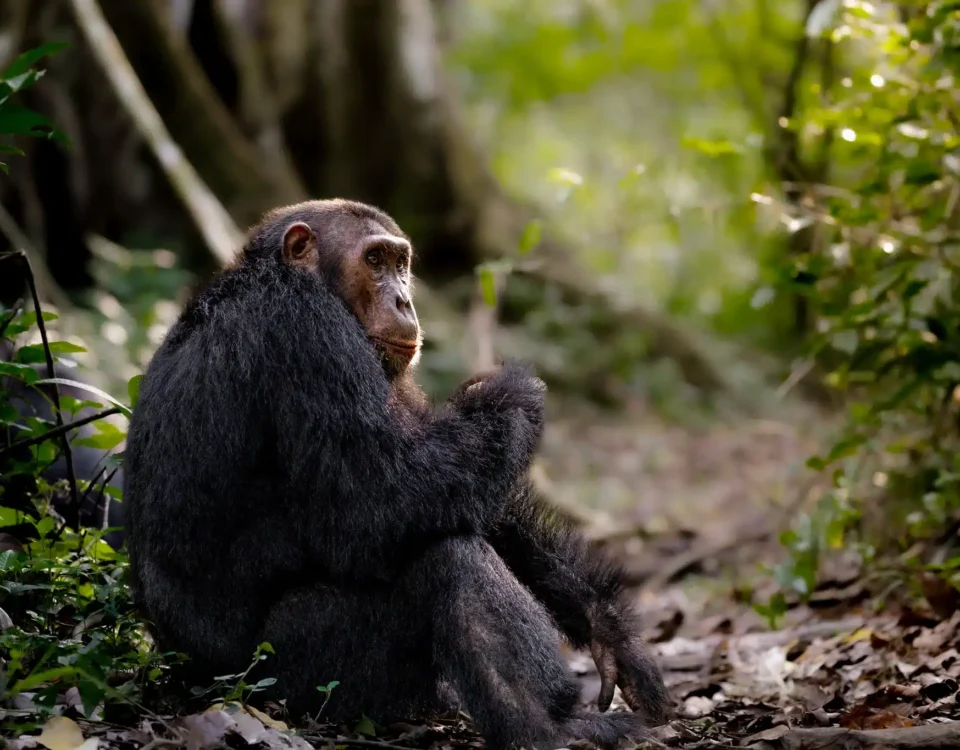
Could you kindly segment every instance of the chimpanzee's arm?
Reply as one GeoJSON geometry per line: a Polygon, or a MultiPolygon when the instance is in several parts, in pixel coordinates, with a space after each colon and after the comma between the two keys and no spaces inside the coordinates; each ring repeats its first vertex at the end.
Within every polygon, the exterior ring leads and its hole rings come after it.
{"type": "Polygon", "coordinates": [[[488,535],[487,539],[517,577],[551,613],[559,629],[575,648],[589,647],[601,677],[600,710],[606,710],[612,701],[615,685],[619,686],[628,705],[656,723],[665,720],[669,712],[669,701],[659,669],[645,648],[625,590],[621,568],[590,551],[586,539],[564,519],[558,517],[537,495],[527,480],[516,487],[499,521],[488,535]]]}
{"type": "MultiPolygon", "coordinates": [[[[334,578],[388,574],[406,552],[422,550],[425,544],[457,534],[483,531],[498,516],[509,491],[526,472],[543,427],[543,387],[522,367],[506,367],[480,389],[464,396],[456,405],[412,417],[394,412],[389,403],[389,385],[372,346],[354,321],[331,300],[322,313],[330,319],[314,338],[296,343],[269,342],[262,361],[251,372],[274,373],[276,387],[268,414],[278,439],[278,452],[291,485],[285,495],[303,499],[288,511],[303,529],[304,542],[317,564],[334,578]],[[268,358],[283,357],[281,367],[268,358]]],[[[278,340],[286,329],[282,318],[271,321],[266,333],[273,332],[278,340]]]]}
{"type": "Polygon", "coordinates": [[[487,536],[490,543],[519,579],[544,605],[552,615],[561,631],[574,647],[583,648],[589,645],[592,635],[592,619],[603,606],[618,606],[623,589],[622,577],[618,568],[599,556],[590,554],[586,540],[567,520],[560,517],[536,495],[528,480],[524,480],[515,489],[504,509],[503,514],[487,536]]]}

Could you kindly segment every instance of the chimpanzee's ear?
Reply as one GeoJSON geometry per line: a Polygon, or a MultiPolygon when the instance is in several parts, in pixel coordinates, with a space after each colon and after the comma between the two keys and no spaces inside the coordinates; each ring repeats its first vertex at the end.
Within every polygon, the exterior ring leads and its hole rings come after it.
{"type": "Polygon", "coordinates": [[[317,269],[317,249],[315,237],[311,228],[305,222],[297,222],[290,225],[285,231],[283,241],[283,258],[289,265],[310,269],[317,269]]]}

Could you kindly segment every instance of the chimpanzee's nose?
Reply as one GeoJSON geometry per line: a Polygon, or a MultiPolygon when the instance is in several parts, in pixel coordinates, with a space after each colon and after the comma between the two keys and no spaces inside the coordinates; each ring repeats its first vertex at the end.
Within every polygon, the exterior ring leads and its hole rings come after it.
{"type": "Polygon", "coordinates": [[[395,303],[399,319],[409,322],[416,322],[416,316],[411,301],[410,297],[407,291],[402,289],[395,292],[395,303]]]}

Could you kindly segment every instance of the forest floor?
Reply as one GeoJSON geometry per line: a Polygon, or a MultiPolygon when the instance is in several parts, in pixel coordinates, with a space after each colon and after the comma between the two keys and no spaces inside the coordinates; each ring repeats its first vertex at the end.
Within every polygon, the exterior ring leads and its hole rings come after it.
{"type": "MultiPolygon", "coordinates": [[[[794,750],[840,748],[960,748],[960,658],[960,611],[901,608],[879,612],[872,608],[860,568],[852,561],[835,561],[808,605],[790,608],[774,630],[751,606],[751,597],[762,599],[774,591],[770,574],[762,568],[782,556],[777,535],[814,487],[804,462],[815,451],[826,426],[815,418],[803,428],[775,421],[754,421],[693,431],[638,414],[605,417],[573,411],[552,418],[541,453],[550,491],[559,504],[588,507],[596,532],[625,563],[636,585],[636,599],[647,639],[660,660],[675,707],[675,719],[656,730],[657,741],[673,748],[794,750]]],[[[51,750],[95,750],[99,748],[293,748],[359,746],[398,750],[483,747],[465,716],[438,723],[396,725],[377,732],[319,725],[293,734],[285,724],[254,709],[232,705],[185,717],[146,716],[136,730],[77,723],[62,717],[48,724],[38,741],[51,750]]],[[[584,705],[595,704],[600,684],[590,656],[570,651],[569,662],[581,681],[584,705]]],[[[18,750],[36,746],[36,738],[23,738],[11,744],[18,750]]],[[[611,710],[625,710],[618,691],[611,710]]]]}
{"type": "MultiPolygon", "coordinates": [[[[960,612],[953,607],[876,611],[856,561],[834,559],[807,606],[791,607],[775,630],[753,610],[749,599],[764,601],[776,588],[764,567],[783,558],[777,536],[814,488],[815,476],[803,466],[830,428],[820,417],[802,426],[774,421],[755,421],[694,431],[658,424],[656,419],[584,423],[575,418],[556,422],[545,443],[544,458],[554,487],[580,494],[580,500],[612,515],[631,536],[619,542],[619,553],[638,582],[636,596],[647,639],[659,657],[676,710],[676,719],[658,731],[659,740],[670,746],[688,748],[829,748],[960,747],[960,705],[960,612]]],[[[582,681],[585,704],[596,701],[600,681],[590,657],[576,654],[570,660],[582,681]]]]}

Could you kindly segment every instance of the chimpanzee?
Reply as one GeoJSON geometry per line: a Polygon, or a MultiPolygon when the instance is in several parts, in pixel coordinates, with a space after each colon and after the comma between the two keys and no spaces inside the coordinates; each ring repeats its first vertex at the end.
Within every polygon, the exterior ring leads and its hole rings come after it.
{"type": "Polygon", "coordinates": [[[265,696],[284,700],[295,717],[318,709],[324,697],[316,688],[338,679],[323,717],[338,721],[366,715],[381,722],[442,712],[459,698],[492,747],[554,747],[573,740],[609,744],[666,718],[668,699],[659,671],[644,649],[631,618],[618,569],[593,555],[579,534],[550,517],[525,478],[544,423],[544,385],[516,363],[467,382],[445,403],[433,408],[411,377],[422,339],[412,297],[411,242],[390,217],[374,207],[346,200],[312,201],[270,211],[252,231],[237,259],[189,303],[148,366],[127,440],[125,497],[131,563],[139,600],[149,615],[159,647],[189,654],[198,676],[243,671],[258,643],[269,642],[275,651],[262,668],[278,680],[265,696]],[[577,709],[579,692],[560,652],[561,633],[576,646],[590,647],[603,677],[601,709],[608,708],[616,682],[635,713],[597,713],[577,709]]]}

